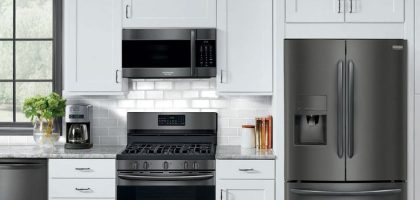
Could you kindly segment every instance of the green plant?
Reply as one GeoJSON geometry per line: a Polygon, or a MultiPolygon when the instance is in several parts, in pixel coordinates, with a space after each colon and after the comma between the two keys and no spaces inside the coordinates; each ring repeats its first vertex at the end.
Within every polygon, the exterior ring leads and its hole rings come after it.
{"type": "Polygon", "coordinates": [[[47,120],[47,125],[45,133],[47,136],[52,134],[53,128],[54,119],[60,117],[64,116],[65,112],[66,100],[56,93],[54,92],[47,96],[42,96],[38,95],[24,100],[23,111],[26,117],[28,118],[34,123],[35,118],[40,121],[47,120]]]}

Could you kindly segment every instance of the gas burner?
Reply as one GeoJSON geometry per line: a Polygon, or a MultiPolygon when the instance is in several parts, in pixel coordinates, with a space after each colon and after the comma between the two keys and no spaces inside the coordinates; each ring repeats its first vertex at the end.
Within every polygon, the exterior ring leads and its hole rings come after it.
{"type": "Polygon", "coordinates": [[[139,143],[135,143],[127,146],[125,150],[121,153],[124,154],[147,155],[209,155],[214,152],[211,144],[151,144],[139,143]]]}

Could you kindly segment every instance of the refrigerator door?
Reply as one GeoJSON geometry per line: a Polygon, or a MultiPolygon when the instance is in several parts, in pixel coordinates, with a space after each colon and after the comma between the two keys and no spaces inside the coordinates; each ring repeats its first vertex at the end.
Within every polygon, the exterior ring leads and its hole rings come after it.
{"type": "Polygon", "coordinates": [[[287,183],[286,188],[286,200],[406,200],[406,187],[405,183],[287,183]]]}
{"type": "Polygon", "coordinates": [[[340,122],[343,112],[339,107],[342,103],[343,98],[338,96],[343,92],[343,87],[339,87],[344,80],[345,48],[345,40],[285,40],[285,124],[286,176],[287,181],[299,180],[310,181],[345,181],[345,175],[344,134],[342,130],[343,125],[340,122]]]}
{"type": "Polygon", "coordinates": [[[346,161],[346,181],[353,181],[406,180],[406,85],[405,40],[347,40],[347,48],[346,62],[348,69],[348,89],[347,130],[346,137],[347,145],[346,152],[347,156],[346,161]]]}

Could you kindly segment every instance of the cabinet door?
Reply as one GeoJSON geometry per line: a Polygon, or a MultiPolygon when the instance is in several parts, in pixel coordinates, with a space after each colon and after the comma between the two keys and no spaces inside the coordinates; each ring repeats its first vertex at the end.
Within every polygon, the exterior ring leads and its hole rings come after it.
{"type": "Polygon", "coordinates": [[[216,198],[219,198],[219,200],[275,200],[274,184],[274,180],[218,180],[216,183],[216,198]]]}
{"type": "Polygon", "coordinates": [[[217,32],[218,42],[217,65],[219,69],[218,74],[218,83],[217,88],[218,92],[237,93],[272,93],[272,66],[273,62],[272,25],[272,0],[218,0],[218,28],[217,32]]]}
{"type": "Polygon", "coordinates": [[[315,0],[317,1],[311,0],[286,0],[286,22],[344,22],[344,8],[345,10],[344,0],[315,0]]]}
{"type": "Polygon", "coordinates": [[[404,0],[348,0],[347,7],[346,22],[404,22],[404,0]]]}
{"type": "Polygon", "coordinates": [[[121,68],[122,64],[121,55],[122,36],[121,19],[121,2],[118,0],[72,0],[70,1],[64,1],[65,5],[64,26],[64,71],[65,91],[74,92],[117,92],[122,90],[121,75],[121,68]]]}
{"type": "Polygon", "coordinates": [[[205,27],[216,28],[216,0],[138,0],[123,0],[123,26],[130,28],[139,28],[180,27],[205,27]]]}

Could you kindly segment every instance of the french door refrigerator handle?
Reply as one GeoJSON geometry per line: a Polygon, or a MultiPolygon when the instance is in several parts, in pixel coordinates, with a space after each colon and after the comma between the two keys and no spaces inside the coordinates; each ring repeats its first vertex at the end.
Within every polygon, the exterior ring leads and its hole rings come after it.
{"type": "Polygon", "coordinates": [[[347,123],[346,128],[347,126],[348,142],[348,157],[351,158],[354,156],[354,105],[354,62],[350,60],[349,62],[348,75],[348,99],[347,103],[348,108],[347,113],[347,123]]]}
{"type": "Polygon", "coordinates": [[[403,190],[396,188],[398,189],[385,189],[377,190],[357,191],[353,191],[349,192],[345,191],[329,191],[319,190],[299,189],[295,189],[291,188],[290,191],[295,194],[302,195],[323,196],[359,196],[380,195],[388,195],[400,193],[403,190]]]}
{"type": "Polygon", "coordinates": [[[343,158],[343,148],[344,124],[344,108],[345,104],[344,103],[344,86],[345,86],[343,81],[344,73],[343,66],[343,62],[341,59],[338,63],[338,121],[337,142],[337,154],[339,158],[343,158]]]}

